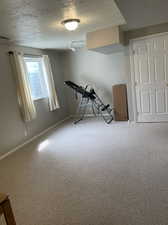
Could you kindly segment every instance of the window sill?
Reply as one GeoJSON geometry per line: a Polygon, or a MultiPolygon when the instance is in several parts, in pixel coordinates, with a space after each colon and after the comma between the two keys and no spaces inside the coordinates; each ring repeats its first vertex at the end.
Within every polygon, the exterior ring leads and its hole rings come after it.
{"type": "Polygon", "coordinates": [[[44,97],[36,99],[32,100],[35,102],[41,101],[49,98],[47,97],[44,97]]]}

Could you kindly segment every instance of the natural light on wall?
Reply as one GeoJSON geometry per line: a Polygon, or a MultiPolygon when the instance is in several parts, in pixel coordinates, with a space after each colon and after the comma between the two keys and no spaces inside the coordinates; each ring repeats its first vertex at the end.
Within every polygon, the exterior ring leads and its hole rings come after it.
{"type": "Polygon", "coordinates": [[[38,147],[38,151],[41,152],[45,150],[47,149],[45,148],[47,148],[49,144],[49,140],[44,140],[46,141],[41,142],[38,147]]]}

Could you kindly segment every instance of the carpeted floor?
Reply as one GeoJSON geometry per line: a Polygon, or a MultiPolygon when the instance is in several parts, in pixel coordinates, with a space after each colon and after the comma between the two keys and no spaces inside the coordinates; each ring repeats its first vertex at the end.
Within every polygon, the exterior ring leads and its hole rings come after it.
{"type": "Polygon", "coordinates": [[[0,192],[6,192],[11,196],[12,204],[18,225],[168,225],[168,123],[159,124],[142,124],[112,123],[110,126],[105,124],[100,120],[89,119],[77,125],[72,125],[71,121],[67,122],[48,134],[32,143],[0,162],[0,192]]]}

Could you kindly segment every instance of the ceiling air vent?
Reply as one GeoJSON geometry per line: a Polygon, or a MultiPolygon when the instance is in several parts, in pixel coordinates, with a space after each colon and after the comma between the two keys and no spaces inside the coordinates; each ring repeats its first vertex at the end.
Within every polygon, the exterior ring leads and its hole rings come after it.
{"type": "Polygon", "coordinates": [[[79,41],[72,41],[70,45],[70,48],[72,51],[76,51],[77,50],[85,47],[85,41],[81,40],[79,41]]]}

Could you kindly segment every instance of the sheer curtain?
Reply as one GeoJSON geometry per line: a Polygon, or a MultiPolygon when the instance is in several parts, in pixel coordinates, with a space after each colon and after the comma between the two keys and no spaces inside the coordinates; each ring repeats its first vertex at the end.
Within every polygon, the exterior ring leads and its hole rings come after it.
{"type": "Polygon", "coordinates": [[[55,86],[53,76],[52,70],[50,62],[48,55],[43,55],[42,57],[43,63],[43,67],[45,79],[47,88],[49,103],[49,107],[50,111],[53,111],[59,108],[60,108],[60,107],[57,95],[55,88],[55,86]]]}
{"type": "Polygon", "coordinates": [[[15,75],[17,87],[18,98],[21,111],[21,113],[25,122],[30,121],[36,118],[36,111],[33,99],[32,99],[30,86],[28,78],[28,76],[23,54],[15,52],[9,52],[9,55],[13,70],[13,72],[15,75]]]}

